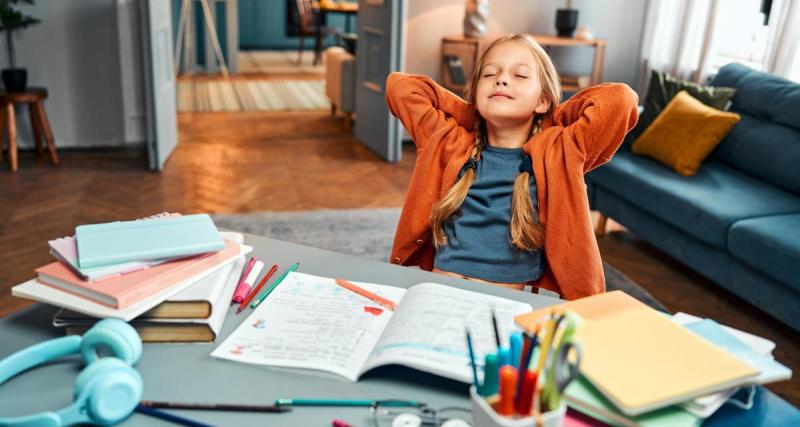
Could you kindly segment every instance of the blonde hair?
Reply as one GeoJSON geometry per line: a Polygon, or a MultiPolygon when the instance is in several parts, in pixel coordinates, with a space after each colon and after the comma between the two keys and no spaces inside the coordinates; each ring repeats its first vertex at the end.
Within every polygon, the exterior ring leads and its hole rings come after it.
{"type": "MultiPolygon", "coordinates": [[[[529,48],[536,62],[539,80],[542,86],[542,96],[547,98],[550,103],[547,113],[539,115],[534,114],[531,136],[541,131],[541,122],[543,118],[551,115],[560,101],[561,93],[560,82],[554,65],[545,50],[529,34],[508,34],[493,41],[481,55],[473,71],[472,79],[467,92],[467,102],[475,106],[477,86],[488,53],[495,47],[506,42],[518,42],[529,48]]],[[[530,191],[529,172],[521,172],[515,179],[511,203],[510,243],[520,251],[531,251],[539,249],[543,246],[544,236],[543,228],[535,214],[530,191]]],[[[447,244],[447,238],[444,229],[444,223],[460,209],[475,178],[475,167],[469,167],[462,176],[432,208],[430,219],[434,244],[437,248],[447,244]]],[[[486,141],[486,122],[476,110],[477,117],[475,128],[476,136],[470,159],[473,163],[479,160],[486,141]]]]}

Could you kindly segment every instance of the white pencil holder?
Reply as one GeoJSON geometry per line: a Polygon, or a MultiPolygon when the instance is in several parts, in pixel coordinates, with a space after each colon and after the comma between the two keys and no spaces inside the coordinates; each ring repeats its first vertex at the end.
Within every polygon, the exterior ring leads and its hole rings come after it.
{"type": "Polygon", "coordinates": [[[512,418],[499,415],[484,398],[477,393],[476,388],[472,385],[470,392],[472,407],[473,426],[478,427],[562,427],[567,407],[563,399],[558,409],[536,416],[532,416],[521,418],[512,418]]]}

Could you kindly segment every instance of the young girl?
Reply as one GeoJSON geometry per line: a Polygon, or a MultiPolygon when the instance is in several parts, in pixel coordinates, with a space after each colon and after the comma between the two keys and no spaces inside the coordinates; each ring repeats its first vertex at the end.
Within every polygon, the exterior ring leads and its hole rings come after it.
{"type": "Polygon", "coordinates": [[[527,284],[558,292],[563,298],[574,299],[605,291],[602,263],[592,227],[584,174],[609,160],[638,118],[636,94],[626,84],[608,83],[584,89],[559,106],[561,89],[556,69],[544,49],[527,34],[510,34],[491,42],[476,64],[466,102],[425,76],[393,73],[387,78],[386,97],[389,108],[409,132],[417,147],[416,163],[394,241],[391,258],[392,263],[419,266],[423,269],[520,289],[527,284]]]}

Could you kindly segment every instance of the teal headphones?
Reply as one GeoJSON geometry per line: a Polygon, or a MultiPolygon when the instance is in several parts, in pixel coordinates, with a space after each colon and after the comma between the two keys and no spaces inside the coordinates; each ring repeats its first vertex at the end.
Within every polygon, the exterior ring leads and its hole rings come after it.
{"type": "Polygon", "coordinates": [[[19,351],[0,361],[0,386],[9,379],[40,364],[71,354],[81,353],[86,366],[77,377],[72,404],[55,412],[46,412],[14,418],[0,418],[0,426],[29,427],[53,427],[84,423],[99,425],[111,425],[124,420],[136,407],[141,397],[143,385],[141,376],[132,366],[139,360],[142,350],[141,340],[135,329],[125,322],[117,319],[106,319],[99,322],[82,336],[69,336],[46,341],[19,351]],[[100,348],[110,350],[115,357],[99,357],[98,352],[100,348]]]}

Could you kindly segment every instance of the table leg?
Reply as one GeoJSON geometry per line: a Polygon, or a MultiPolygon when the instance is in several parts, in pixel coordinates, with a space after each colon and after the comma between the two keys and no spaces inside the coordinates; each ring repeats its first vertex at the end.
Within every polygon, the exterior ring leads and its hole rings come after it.
{"type": "Polygon", "coordinates": [[[35,103],[35,107],[39,122],[41,126],[48,148],[52,165],[59,165],[59,160],[57,155],[52,133],[45,111],[43,107],[43,103],[40,101],[35,103]]]}
{"type": "Polygon", "coordinates": [[[322,43],[322,28],[326,23],[326,13],[323,11],[319,11],[315,21],[316,21],[316,34],[314,58],[312,64],[314,66],[318,64],[321,59],[322,43]]]}
{"type": "Polygon", "coordinates": [[[5,115],[8,128],[9,152],[9,167],[12,172],[17,172],[18,168],[16,137],[15,114],[13,103],[9,102],[5,106],[5,115]]]}
{"type": "Polygon", "coordinates": [[[34,142],[35,140],[36,151],[37,155],[41,155],[43,152],[42,142],[40,130],[40,126],[36,114],[35,108],[33,102],[27,106],[29,106],[29,110],[30,120],[33,132],[34,142]]]}

